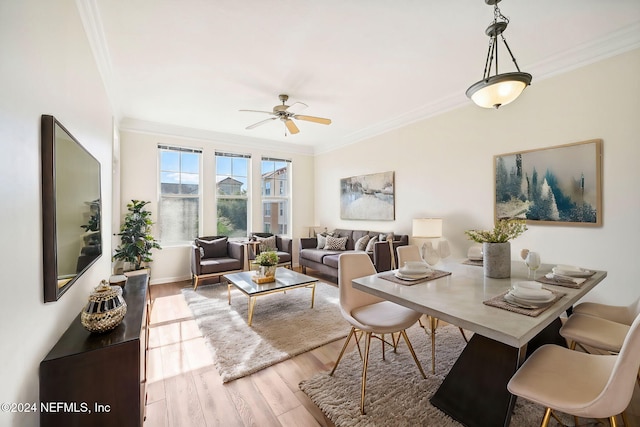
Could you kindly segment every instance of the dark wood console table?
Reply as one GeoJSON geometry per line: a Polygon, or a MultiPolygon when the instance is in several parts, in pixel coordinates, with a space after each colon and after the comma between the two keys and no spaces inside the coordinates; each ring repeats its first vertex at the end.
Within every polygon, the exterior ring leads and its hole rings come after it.
{"type": "Polygon", "coordinates": [[[92,334],[82,327],[79,314],[40,365],[40,426],[142,426],[144,419],[146,392],[146,375],[148,340],[149,304],[148,275],[129,276],[123,295],[128,307],[122,323],[112,331],[102,334],[92,334]],[[43,411],[42,404],[49,410],[43,411]]]}

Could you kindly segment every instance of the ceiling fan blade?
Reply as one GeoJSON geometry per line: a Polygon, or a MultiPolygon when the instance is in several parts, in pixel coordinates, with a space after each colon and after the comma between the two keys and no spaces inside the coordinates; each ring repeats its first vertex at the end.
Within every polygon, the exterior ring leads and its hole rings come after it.
{"type": "Polygon", "coordinates": [[[271,111],[253,110],[248,110],[242,109],[237,111],[244,112],[255,112],[262,113],[273,114],[273,112],[271,111]]]}
{"type": "Polygon", "coordinates": [[[330,119],[311,116],[301,115],[294,115],[293,117],[296,119],[313,122],[316,123],[328,125],[332,123],[330,119]]]}
{"type": "Polygon", "coordinates": [[[287,128],[291,134],[295,134],[299,133],[299,129],[291,119],[285,119],[285,124],[287,128]]]}
{"type": "Polygon", "coordinates": [[[275,120],[276,118],[277,117],[272,117],[258,122],[248,126],[248,127],[244,128],[248,130],[253,129],[272,120],[275,120]]]}
{"type": "Polygon", "coordinates": [[[308,105],[301,102],[295,102],[286,109],[287,112],[292,114],[296,114],[302,111],[308,107],[308,105]]]}

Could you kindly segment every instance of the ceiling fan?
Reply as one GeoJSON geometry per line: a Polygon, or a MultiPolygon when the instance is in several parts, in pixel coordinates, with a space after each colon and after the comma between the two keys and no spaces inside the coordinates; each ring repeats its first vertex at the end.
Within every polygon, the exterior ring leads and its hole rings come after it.
{"type": "Polygon", "coordinates": [[[273,111],[249,110],[238,110],[242,112],[256,112],[270,114],[274,116],[264,120],[262,120],[245,128],[248,130],[253,129],[270,121],[278,119],[284,122],[285,126],[291,134],[296,134],[300,131],[292,119],[308,121],[328,125],[332,123],[330,119],[298,114],[308,106],[305,104],[300,102],[296,102],[289,106],[285,104],[289,97],[285,94],[280,94],[279,97],[283,105],[277,105],[273,107],[273,111]]]}

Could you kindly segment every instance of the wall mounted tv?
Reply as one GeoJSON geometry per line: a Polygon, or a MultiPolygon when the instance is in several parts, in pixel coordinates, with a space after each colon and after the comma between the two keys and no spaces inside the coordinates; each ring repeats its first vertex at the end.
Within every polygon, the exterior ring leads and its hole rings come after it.
{"type": "Polygon", "coordinates": [[[42,115],[41,120],[42,199],[44,302],[57,301],[73,284],[102,254],[101,217],[101,197],[100,164],[71,134],[66,128],[51,115],[42,115]]]}

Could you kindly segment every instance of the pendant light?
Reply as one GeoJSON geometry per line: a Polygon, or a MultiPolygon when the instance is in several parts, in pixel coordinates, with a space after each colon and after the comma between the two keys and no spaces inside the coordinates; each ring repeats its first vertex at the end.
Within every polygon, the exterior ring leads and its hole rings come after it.
{"type": "Polygon", "coordinates": [[[481,107],[488,108],[498,108],[514,101],[531,82],[532,77],[529,73],[521,72],[514,56],[503,34],[510,20],[501,13],[497,4],[502,0],[485,0],[486,4],[494,6],[494,21],[485,29],[485,34],[490,37],[490,41],[482,80],[475,83],[467,89],[466,94],[474,103],[481,107]],[[518,72],[511,72],[499,74],[498,67],[498,35],[501,38],[518,72]],[[495,55],[495,74],[490,76],[494,60],[495,55]]]}

